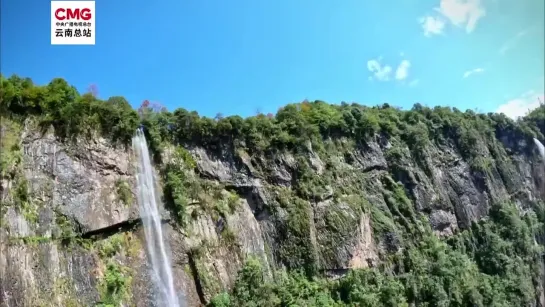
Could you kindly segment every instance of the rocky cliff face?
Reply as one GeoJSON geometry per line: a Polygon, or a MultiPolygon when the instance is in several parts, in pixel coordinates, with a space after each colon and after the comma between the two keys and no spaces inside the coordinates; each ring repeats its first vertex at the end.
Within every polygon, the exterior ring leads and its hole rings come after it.
{"type": "MultiPolygon", "coordinates": [[[[325,151],[314,150],[309,142],[304,153],[285,152],[273,155],[254,155],[228,146],[214,150],[194,145],[185,148],[195,162],[195,168],[184,168],[185,173],[197,191],[187,192],[186,215],[181,219],[165,217],[165,227],[172,255],[176,286],[183,294],[188,306],[206,304],[215,295],[233,287],[240,269],[249,257],[256,257],[263,265],[268,279],[273,279],[276,271],[283,268],[302,268],[334,278],[341,276],[349,269],[377,266],[386,256],[402,249],[402,231],[398,225],[411,224],[411,212],[423,212],[437,237],[447,237],[487,216],[491,203],[509,200],[516,202],[521,210],[528,210],[534,201],[545,198],[545,168],[535,149],[524,141],[501,136],[492,145],[481,148],[482,157],[492,161],[486,171],[475,171],[451,141],[428,146],[417,155],[407,148],[377,135],[369,141],[359,144],[344,138],[329,142],[325,151]]],[[[98,303],[115,304],[122,302],[124,306],[152,306],[152,294],[135,196],[134,168],[131,150],[113,147],[101,138],[70,144],[58,141],[50,130],[44,134],[27,122],[26,127],[4,126],[3,137],[11,133],[15,146],[10,147],[10,153],[18,163],[2,181],[2,203],[0,237],[0,306],[93,306],[98,303]]],[[[163,161],[175,163],[175,148],[163,152],[163,161]]],[[[535,303],[544,306],[542,290],[535,303]]]]}

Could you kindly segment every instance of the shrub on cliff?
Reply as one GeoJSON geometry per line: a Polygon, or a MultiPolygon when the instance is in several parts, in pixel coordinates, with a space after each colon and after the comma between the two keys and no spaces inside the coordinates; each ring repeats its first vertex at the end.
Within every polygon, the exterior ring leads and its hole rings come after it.
{"type": "Polygon", "coordinates": [[[125,144],[129,143],[138,125],[139,121],[137,113],[123,97],[112,97],[105,101],[99,99],[89,93],[80,95],[76,89],[61,78],[55,78],[47,86],[37,86],[28,78],[23,79],[15,75],[8,78],[0,77],[0,111],[3,116],[8,116],[13,119],[22,121],[29,117],[37,118],[41,126],[46,128],[51,124],[55,129],[55,133],[61,138],[73,140],[82,136],[91,137],[95,131],[115,142],[119,142],[125,144]]]}

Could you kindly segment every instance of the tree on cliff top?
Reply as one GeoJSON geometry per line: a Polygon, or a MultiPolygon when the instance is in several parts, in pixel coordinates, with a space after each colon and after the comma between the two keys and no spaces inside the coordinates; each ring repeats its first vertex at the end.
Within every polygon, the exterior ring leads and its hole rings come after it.
{"type": "Polygon", "coordinates": [[[455,108],[439,107],[429,108],[416,103],[412,110],[405,111],[385,105],[372,107],[364,106],[355,103],[349,104],[333,105],[320,101],[289,104],[280,109],[275,116],[261,114],[243,119],[239,116],[218,117],[214,120],[180,108],[170,113],[162,105],[145,100],[136,112],[125,99],[113,98],[103,101],[92,95],[81,95],[63,79],[55,78],[47,86],[37,86],[28,78],[24,79],[14,75],[9,78],[1,77],[1,109],[3,114],[20,119],[30,116],[39,116],[41,123],[54,125],[59,136],[72,138],[83,133],[89,135],[93,129],[117,141],[127,143],[141,120],[147,130],[161,130],[153,136],[180,143],[197,143],[214,149],[230,141],[238,146],[245,146],[250,152],[273,151],[280,149],[303,150],[309,141],[319,151],[325,139],[344,137],[363,142],[378,135],[403,140],[416,150],[420,150],[427,140],[437,142],[451,138],[458,139],[464,134],[482,132],[514,134],[521,138],[533,138],[544,139],[545,106],[541,106],[517,122],[497,113],[479,114],[470,110],[462,112],[455,108]]]}

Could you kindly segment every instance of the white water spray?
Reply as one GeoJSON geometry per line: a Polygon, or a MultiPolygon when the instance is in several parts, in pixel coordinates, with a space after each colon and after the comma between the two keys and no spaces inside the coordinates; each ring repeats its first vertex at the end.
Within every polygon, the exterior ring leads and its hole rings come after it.
{"type": "Polygon", "coordinates": [[[545,146],[538,140],[534,138],[534,141],[536,145],[537,146],[540,153],[544,160],[545,160],[545,146]]]}
{"type": "Polygon", "coordinates": [[[138,129],[136,134],[132,140],[133,148],[137,158],[137,168],[138,198],[141,219],[143,223],[146,240],[147,253],[151,264],[152,273],[158,293],[157,301],[158,306],[173,307],[180,307],[179,302],[174,287],[173,276],[168,255],[166,243],[163,239],[163,233],[160,216],[157,205],[160,202],[155,183],[153,170],[145,137],[142,131],[138,129]]]}

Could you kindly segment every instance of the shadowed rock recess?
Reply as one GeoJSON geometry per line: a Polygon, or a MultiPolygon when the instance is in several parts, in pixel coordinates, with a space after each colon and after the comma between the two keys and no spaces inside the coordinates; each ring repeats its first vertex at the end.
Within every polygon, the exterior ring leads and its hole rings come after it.
{"type": "Polygon", "coordinates": [[[330,105],[319,101],[286,105],[275,115],[259,115],[244,119],[238,116],[209,118],[181,109],[170,112],[143,106],[135,112],[122,96],[101,100],[89,94],[80,94],[60,78],[45,86],[34,85],[31,80],[14,76],[1,79],[0,306],[155,306],[135,194],[135,162],[129,141],[139,125],[143,126],[164,194],[163,224],[171,255],[175,287],[192,306],[545,306],[543,247],[545,240],[545,164],[532,139],[545,143],[545,106],[540,107],[516,122],[500,114],[482,114],[443,107],[428,108],[417,104],[407,112],[388,105],[369,107],[353,104],[330,105]]]}

